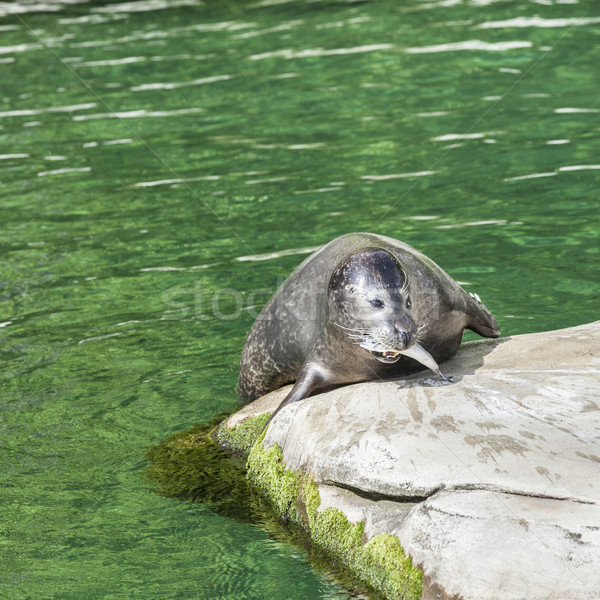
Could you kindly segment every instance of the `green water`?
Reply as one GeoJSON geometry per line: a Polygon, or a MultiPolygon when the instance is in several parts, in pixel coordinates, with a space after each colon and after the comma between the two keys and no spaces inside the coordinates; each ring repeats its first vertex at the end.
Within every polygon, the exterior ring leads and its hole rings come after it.
{"type": "Polygon", "coordinates": [[[51,12],[0,13],[0,480],[0,598],[127,598],[276,599],[348,598],[352,595],[292,546],[270,536],[258,525],[220,515],[205,506],[158,495],[144,478],[146,450],[172,434],[235,408],[238,357],[254,315],[277,284],[314,247],[350,231],[371,231],[402,239],[426,253],[486,302],[507,335],[570,326],[598,319],[600,135],[600,7],[595,1],[381,1],[365,2],[171,2],[171,8],[148,10],[152,3],[59,5],[51,12]]]}

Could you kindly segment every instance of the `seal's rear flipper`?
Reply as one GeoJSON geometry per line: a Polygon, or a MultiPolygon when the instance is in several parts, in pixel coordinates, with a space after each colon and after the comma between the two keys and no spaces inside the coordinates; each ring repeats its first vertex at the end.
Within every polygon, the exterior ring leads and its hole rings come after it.
{"type": "Polygon", "coordinates": [[[482,337],[495,338],[499,337],[500,333],[499,325],[494,317],[483,303],[477,294],[469,293],[468,295],[466,311],[467,319],[467,327],[482,337]]]}

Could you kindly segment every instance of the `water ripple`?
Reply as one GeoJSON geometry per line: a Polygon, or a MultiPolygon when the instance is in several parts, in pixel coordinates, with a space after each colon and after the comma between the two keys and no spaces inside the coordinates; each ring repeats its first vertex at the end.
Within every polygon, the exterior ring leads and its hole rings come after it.
{"type": "Polygon", "coordinates": [[[575,172],[589,170],[600,170],[600,164],[583,164],[581,165],[567,165],[559,167],[554,171],[528,174],[514,177],[504,178],[503,181],[508,182],[539,178],[556,176],[560,173],[571,172],[575,172]]]}
{"type": "Polygon", "coordinates": [[[221,176],[214,175],[210,176],[206,176],[187,178],[178,178],[149,181],[135,183],[132,187],[154,187],[164,185],[168,185],[186,183],[201,181],[219,180],[221,176]]]}
{"type": "Polygon", "coordinates": [[[122,19],[126,19],[128,15],[116,14],[112,14],[104,16],[97,14],[89,14],[77,17],[70,17],[58,19],[58,23],[62,25],[70,25],[83,24],[88,25],[103,24],[115,20],[122,19]]]}
{"type": "Polygon", "coordinates": [[[279,57],[289,59],[316,57],[362,53],[383,50],[389,50],[395,47],[391,44],[385,43],[383,44],[372,44],[347,48],[329,49],[317,48],[302,50],[285,49],[252,55],[247,59],[251,60],[259,60],[279,57]]]}
{"type": "Polygon", "coordinates": [[[501,135],[507,132],[503,131],[495,131],[493,132],[461,133],[463,134],[454,133],[446,134],[434,137],[431,141],[459,141],[468,140],[483,139],[489,136],[496,135],[501,135]]]}
{"type": "Polygon", "coordinates": [[[92,102],[88,103],[75,105],[60,106],[48,107],[36,109],[23,109],[0,112],[0,117],[27,116],[33,116],[46,113],[61,112],[73,112],[81,110],[87,110],[96,107],[98,103],[92,102]]]}
{"type": "Polygon", "coordinates": [[[437,229],[452,229],[457,228],[477,226],[498,225],[506,225],[508,222],[505,220],[483,220],[479,221],[475,221],[455,224],[444,225],[440,225],[435,227],[437,229]]]}
{"type": "Polygon", "coordinates": [[[157,267],[153,267],[141,268],[139,272],[162,272],[183,271],[188,270],[184,267],[162,266],[157,267]]]}
{"type": "Polygon", "coordinates": [[[219,75],[181,82],[161,83],[151,83],[134,86],[129,89],[132,91],[163,90],[171,90],[179,88],[205,84],[210,83],[232,79],[232,75],[224,74],[226,75],[219,75]]]}
{"type": "Polygon", "coordinates": [[[145,0],[141,1],[137,1],[120,3],[97,7],[92,7],[90,12],[101,13],[124,12],[145,12],[163,9],[170,9],[175,7],[194,6],[201,6],[205,3],[201,0],[145,0]]]}
{"type": "Polygon", "coordinates": [[[447,52],[460,51],[466,50],[473,51],[502,51],[516,49],[529,48],[533,46],[532,42],[526,41],[511,41],[491,43],[478,40],[468,40],[460,42],[450,43],[419,47],[405,48],[404,52],[412,54],[447,52]]]}
{"type": "Polygon", "coordinates": [[[150,267],[140,268],[140,272],[167,272],[190,271],[203,270],[214,266],[219,263],[210,263],[206,264],[197,265],[190,267],[182,267],[164,266],[150,267]]]}
{"type": "Polygon", "coordinates": [[[531,179],[541,178],[554,176],[557,174],[554,170],[553,172],[546,172],[534,173],[520,176],[505,178],[503,180],[504,182],[517,181],[531,179]]]}
{"type": "Polygon", "coordinates": [[[22,52],[32,50],[38,50],[43,48],[43,45],[38,43],[24,43],[11,46],[0,46],[0,54],[7,54],[11,53],[22,52]]]}
{"type": "Polygon", "coordinates": [[[313,143],[303,143],[293,144],[287,145],[287,148],[293,150],[315,149],[324,147],[326,143],[318,142],[313,143]]]}
{"type": "Polygon", "coordinates": [[[129,111],[118,111],[106,113],[101,113],[86,115],[79,115],[73,116],[73,121],[84,121],[97,119],[110,118],[123,119],[149,117],[167,117],[177,115],[184,115],[202,112],[202,109],[198,107],[194,107],[190,108],[186,108],[170,110],[154,111],[150,111],[145,109],[141,109],[129,111]]]}
{"type": "Polygon", "coordinates": [[[53,2],[4,2],[0,3],[0,17],[4,17],[10,15],[17,15],[32,12],[53,12],[60,11],[66,4],[83,3],[87,0],[76,0],[64,1],[56,0],[53,2]]]}
{"type": "Polygon", "coordinates": [[[155,62],[159,62],[173,60],[181,61],[182,60],[193,60],[197,61],[210,59],[216,57],[217,55],[212,53],[200,55],[190,54],[167,55],[163,56],[159,55],[148,57],[151,61],[155,62]]]}
{"type": "Polygon", "coordinates": [[[114,66],[143,62],[147,60],[147,57],[141,56],[135,56],[131,57],[127,57],[118,59],[103,60],[91,61],[80,62],[76,62],[72,60],[67,62],[74,62],[73,66],[76,68],[85,67],[114,66]]]}
{"type": "Polygon", "coordinates": [[[377,175],[366,175],[360,177],[364,180],[375,181],[382,181],[401,178],[421,177],[435,174],[437,171],[418,171],[420,172],[404,173],[395,174],[377,175]]]}
{"type": "Polygon", "coordinates": [[[484,22],[474,27],[476,29],[513,28],[537,27],[538,28],[553,28],[577,26],[600,23],[600,18],[596,17],[584,17],[556,18],[546,19],[535,16],[533,17],[518,17],[501,21],[484,22]]]}
{"type": "MultiPolygon", "coordinates": [[[[299,190],[292,192],[296,195],[299,195],[313,193],[325,193],[333,191],[338,191],[344,188],[338,186],[328,187],[318,188],[306,190],[299,190]]],[[[336,216],[343,213],[328,213],[332,216],[336,216]]]]}
{"type": "Polygon", "coordinates": [[[302,24],[304,20],[295,20],[293,21],[287,22],[276,26],[261,30],[247,32],[230,36],[234,39],[245,39],[255,37],[262,35],[284,31],[288,31],[297,26],[302,24]]]}
{"type": "Polygon", "coordinates": [[[341,28],[349,25],[368,22],[372,20],[370,16],[363,16],[359,17],[351,18],[345,21],[340,21],[330,22],[322,24],[317,24],[315,27],[316,30],[324,29],[341,28]]]}
{"type": "Polygon", "coordinates": [[[107,140],[103,142],[103,145],[107,146],[118,145],[133,143],[134,140],[131,138],[123,138],[121,139],[107,140]]]}
{"type": "Polygon", "coordinates": [[[561,172],[579,171],[584,170],[600,170],[600,165],[594,164],[588,165],[577,165],[565,166],[559,167],[558,171],[561,172]]]}
{"type": "MultiPolygon", "coordinates": [[[[155,29],[151,31],[143,31],[120,37],[107,39],[91,40],[70,43],[68,47],[77,48],[108,47],[117,44],[129,44],[133,42],[150,42],[156,40],[172,40],[191,33],[200,33],[219,32],[225,30],[233,31],[247,25],[231,21],[215,23],[203,23],[195,24],[183,27],[176,27],[165,30],[155,29]]],[[[111,9],[114,5],[109,5],[111,9]]]]}
{"type": "Polygon", "coordinates": [[[268,183],[273,183],[278,182],[285,181],[289,178],[287,177],[273,177],[269,178],[261,179],[248,180],[245,182],[248,186],[249,185],[268,183]]]}
{"type": "Polygon", "coordinates": [[[66,168],[47,171],[38,172],[37,175],[39,177],[75,173],[90,172],[92,167],[82,167],[80,168],[66,168]]]}
{"type": "Polygon", "coordinates": [[[581,108],[565,107],[563,108],[558,108],[554,110],[555,113],[560,114],[586,113],[596,113],[600,112],[600,109],[596,108],[581,108]]]}
{"type": "Polygon", "coordinates": [[[76,343],[81,344],[82,344],[95,341],[99,341],[122,335],[120,332],[116,332],[118,333],[114,333],[97,336],[89,338],[85,338],[80,340],[76,343]]]}
{"type": "Polygon", "coordinates": [[[235,260],[239,262],[256,261],[264,261],[287,256],[312,253],[319,249],[322,246],[314,246],[305,248],[284,250],[277,252],[237,257],[235,260]]]}
{"type": "Polygon", "coordinates": [[[416,113],[415,117],[429,117],[446,116],[452,113],[448,112],[450,111],[433,111],[431,112],[426,112],[416,113]]]}

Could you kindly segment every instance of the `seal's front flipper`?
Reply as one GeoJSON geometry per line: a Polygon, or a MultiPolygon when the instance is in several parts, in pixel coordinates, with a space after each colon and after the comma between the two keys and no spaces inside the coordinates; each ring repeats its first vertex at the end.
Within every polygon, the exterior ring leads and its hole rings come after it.
{"type": "Polygon", "coordinates": [[[483,303],[477,294],[473,293],[469,293],[467,299],[466,313],[467,317],[467,327],[482,337],[497,338],[500,334],[500,329],[496,320],[483,303]]]}
{"type": "Polygon", "coordinates": [[[320,370],[310,367],[310,365],[305,365],[300,373],[299,377],[290,391],[277,408],[264,426],[263,431],[267,428],[273,418],[281,409],[290,404],[308,397],[314,394],[321,386],[324,380],[320,370]]]}

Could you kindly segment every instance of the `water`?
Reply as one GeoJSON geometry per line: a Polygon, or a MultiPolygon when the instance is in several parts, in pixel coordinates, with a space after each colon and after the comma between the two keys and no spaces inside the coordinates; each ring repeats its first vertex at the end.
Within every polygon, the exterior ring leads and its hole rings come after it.
{"type": "Polygon", "coordinates": [[[159,2],[116,4],[55,2],[46,8],[12,3],[0,6],[0,266],[1,463],[0,596],[15,598],[347,598],[351,594],[320,569],[312,569],[303,551],[269,536],[260,526],[216,514],[205,506],[157,495],[144,477],[146,450],[172,434],[235,408],[238,355],[254,315],[277,284],[313,248],[347,232],[365,230],[400,238],[426,253],[486,302],[507,335],[571,326],[598,319],[598,207],[600,107],[598,89],[600,7],[590,0],[381,2],[175,2],[161,10],[159,2]]]}

